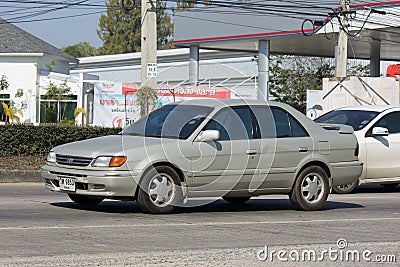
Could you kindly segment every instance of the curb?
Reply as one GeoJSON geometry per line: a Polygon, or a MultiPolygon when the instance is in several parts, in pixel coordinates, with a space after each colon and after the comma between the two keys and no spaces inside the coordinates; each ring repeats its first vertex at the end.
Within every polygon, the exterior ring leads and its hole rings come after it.
{"type": "Polygon", "coordinates": [[[41,174],[39,170],[6,170],[2,169],[4,170],[0,170],[0,183],[13,183],[34,182],[43,182],[43,178],[41,178],[41,174]]]}

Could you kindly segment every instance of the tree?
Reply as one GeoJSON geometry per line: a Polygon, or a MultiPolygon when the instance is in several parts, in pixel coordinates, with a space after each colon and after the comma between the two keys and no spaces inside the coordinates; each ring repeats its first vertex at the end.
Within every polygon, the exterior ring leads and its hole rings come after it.
{"type": "Polygon", "coordinates": [[[18,109],[13,106],[8,106],[6,103],[2,102],[3,111],[6,117],[6,124],[15,122],[19,124],[21,122],[21,118],[17,115],[20,115],[22,118],[23,114],[22,111],[18,109]]]}
{"type": "MultiPolygon", "coordinates": [[[[174,10],[183,9],[198,7],[199,5],[202,6],[209,6],[212,4],[212,0],[200,0],[202,1],[194,0],[177,0],[173,2],[177,3],[176,4],[176,7],[172,9],[174,10]]],[[[241,1],[243,0],[238,0],[241,1]]]]}
{"type": "Polygon", "coordinates": [[[81,107],[80,108],[76,108],[74,111],[74,124],[76,124],[76,118],[80,115],[78,114],[82,114],[83,117],[86,117],[87,115],[87,113],[85,109],[81,107]]]}
{"type": "MultiPolygon", "coordinates": [[[[110,0],[106,3],[107,9],[107,13],[100,16],[99,23],[99,28],[97,31],[99,38],[103,41],[103,45],[99,50],[99,54],[113,54],[135,52],[140,51],[141,47],[141,17],[140,0],[139,2],[131,0],[110,0]],[[122,8],[122,3],[124,3],[124,8],[122,8]]],[[[166,49],[172,47],[171,41],[172,39],[173,25],[171,21],[171,17],[166,13],[166,2],[162,1],[153,1],[156,3],[157,21],[157,30],[158,34],[157,39],[158,45],[158,49],[166,49]]]]}
{"type": "Polygon", "coordinates": [[[0,81],[0,91],[8,89],[9,85],[7,76],[3,75],[2,74],[0,81]]]}
{"type": "Polygon", "coordinates": [[[306,106],[306,95],[308,89],[322,90],[322,79],[328,77],[333,77],[334,71],[334,67],[324,62],[324,59],[320,58],[301,57],[281,56],[277,56],[272,60],[270,69],[272,74],[270,80],[270,93],[274,100],[286,103],[292,106],[302,112],[305,112],[306,106]]]}
{"type": "Polygon", "coordinates": [[[148,86],[143,86],[137,90],[136,95],[137,101],[140,105],[141,111],[141,118],[150,112],[152,107],[154,107],[157,102],[157,98],[156,91],[150,87],[148,86]]]}
{"type": "Polygon", "coordinates": [[[348,76],[353,76],[366,77],[370,76],[370,65],[363,65],[359,64],[359,65],[354,66],[349,69],[348,72],[348,76]]]}
{"type": "Polygon", "coordinates": [[[93,56],[97,55],[97,48],[91,45],[87,42],[80,42],[74,45],[63,47],[62,50],[72,56],[76,58],[91,56],[93,56]]]}
{"type": "Polygon", "coordinates": [[[65,81],[59,85],[50,81],[49,81],[48,85],[43,88],[46,92],[42,98],[47,100],[47,108],[45,108],[45,117],[44,122],[60,122],[65,119],[65,115],[67,106],[65,105],[61,105],[61,100],[66,100],[70,99],[71,95],[71,88],[68,86],[66,81],[65,81]],[[58,102],[50,101],[52,100],[56,100],[58,102]]]}
{"type": "MultiPolygon", "coordinates": [[[[308,89],[318,90],[322,90],[323,83],[322,85],[323,78],[329,78],[334,76],[335,72],[334,66],[330,64],[330,60],[325,58],[290,56],[277,56],[272,58],[270,70],[271,74],[270,81],[270,93],[274,100],[286,103],[304,113],[306,109],[306,98],[308,89]]],[[[369,65],[357,65],[350,68],[348,71],[348,76],[369,76],[369,65]]]]}
{"type": "Polygon", "coordinates": [[[176,9],[181,9],[192,8],[197,6],[197,1],[193,0],[177,0],[176,3],[176,9]]]}

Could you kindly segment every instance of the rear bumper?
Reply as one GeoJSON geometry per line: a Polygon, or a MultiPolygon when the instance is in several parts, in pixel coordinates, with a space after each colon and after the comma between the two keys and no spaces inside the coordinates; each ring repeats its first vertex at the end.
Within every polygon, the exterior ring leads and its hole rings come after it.
{"type": "Polygon", "coordinates": [[[332,186],[336,186],[341,185],[357,182],[362,172],[363,168],[363,163],[359,161],[352,161],[350,162],[331,163],[331,168],[332,186]]]}
{"type": "Polygon", "coordinates": [[[134,197],[137,186],[137,176],[133,175],[130,171],[84,171],[77,169],[65,168],[54,166],[44,165],[41,170],[41,176],[45,181],[45,188],[56,192],[69,193],[73,193],[90,196],[97,196],[106,198],[123,197],[134,197]],[[60,190],[59,183],[60,177],[72,178],[75,180],[76,188],[75,192],[60,190]]]}

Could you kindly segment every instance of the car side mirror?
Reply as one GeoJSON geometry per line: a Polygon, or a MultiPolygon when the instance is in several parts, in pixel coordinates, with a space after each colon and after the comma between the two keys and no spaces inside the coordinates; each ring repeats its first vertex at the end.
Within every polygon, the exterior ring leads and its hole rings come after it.
{"type": "Polygon", "coordinates": [[[387,128],[381,127],[374,127],[372,130],[372,135],[375,136],[388,136],[389,134],[389,132],[387,128]]]}
{"type": "Polygon", "coordinates": [[[196,137],[195,141],[197,142],[214,141],[218,140],[220,137],[220,132],[217,130],[207,130],[200,132],[200,134],[196,137]]]}

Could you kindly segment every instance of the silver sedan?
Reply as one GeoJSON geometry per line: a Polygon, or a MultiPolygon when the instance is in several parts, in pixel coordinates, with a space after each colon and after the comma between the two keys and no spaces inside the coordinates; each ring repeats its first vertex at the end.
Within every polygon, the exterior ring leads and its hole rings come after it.
{"type": "Polygon", "coordinates": [[[254,196],[269,194],[287,194],[295,208],[302,210],[317,210],[322,208],[326,201],[331,187],[357,181],[362,171],[362,164],[358,159],[358,144],[350,126],[341,126],[335,131],[325,130],[299,112],[287,105],[281,103],[235,100],[218,100],[204,99],[166,105],[152,112],[132,125],[127,127],[118,135],[107,136],[67,144],[56,147],[51,150],[41,172],[47,188],[53,191],[67,193],[72,200],[81,205],[96,205],[104,199],[135,200],[143,211],[149,213],[168,213],[178,206],[184,205],[188,199],[198,197],[221,197],[230,203],[242,203],[254,196]]]}

